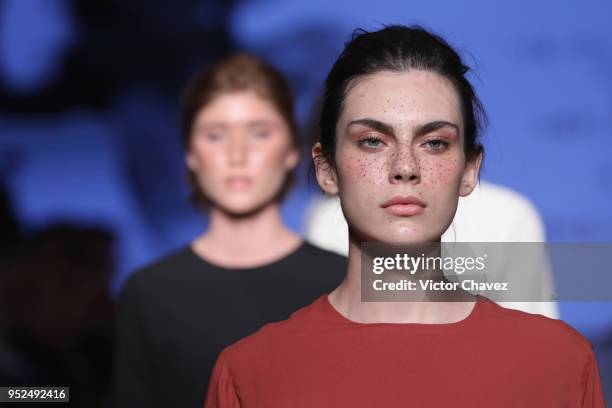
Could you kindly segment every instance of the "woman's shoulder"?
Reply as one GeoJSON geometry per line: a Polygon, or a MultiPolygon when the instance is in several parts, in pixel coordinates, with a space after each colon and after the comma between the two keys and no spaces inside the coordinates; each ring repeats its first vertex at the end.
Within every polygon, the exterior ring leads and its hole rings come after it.
{"type": "Polygon", "coordinates": [[[486,298],[481,297],[482,309],[479,321],[496,332],[497,336],[518,339],[525,344],[544,342],[549,350],[559,352],[567,351],[573,353],[591,353],[592,346],[588,339],[566,322],[539,314],[535,314],[502,306],[486,298]]]}
{"type": "Polygon", "coordinates": [[[285,258],[282,262],[278,264],[284,272],[283,273],[289,272],[293,279],[298,280],[303,287],[311,292],[321,293],[323,291],[331,291],[340,284],[346,273],[348,261],[346,257],[330,251],[318,247],[307,241],[304,241],[298,250],[285,258]]]}
{"type": "Polygon", "coordinates": [[[320,247],[314,244],[307,240],[305,240],[301,248],[301,256],[307,257],[311,260],[317,260],[328,263],[332,263],[347,264],[347,257],[331,251],[320,247]]]}
{"type": "Polygon", "coordinates": [[[147,292],[154,291],[158,288],[163,288],[164,286],[181,279],[180,274],[185,273],[189,273],[197,266],[193,252],[188,244],[168,253],[137,269],[127,278],[122,286],[121,293],[128,294],[137,291],[147,292]]]}
{"type": "Polygon", "coordinates": [[[272,351],[291,346],[297,338],[302,338],[315,330],[320,326],[322,321],[325,317],[324,306],[324,294],[309,305],[299,309],[291,314],[288,319],[276,322],[266,324],[254,333],[240,340],[225,348],[222,354],[229,363],[233,361],[243,361],[251,356],[259,356],[263,355],[268,351],[272,351]]]}

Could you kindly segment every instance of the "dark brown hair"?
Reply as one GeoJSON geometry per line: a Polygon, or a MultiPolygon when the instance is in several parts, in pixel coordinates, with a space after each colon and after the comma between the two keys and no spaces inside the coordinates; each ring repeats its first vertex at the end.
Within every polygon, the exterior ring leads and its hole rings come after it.
{"type": "Polygon", "coordinates": [[[392,25],[375,32],[370,32],[358,29],[353,33],[353,37],[345,46],[344,50],[334,64],[325,82],[325,92],[320,119],[320,139],[323,155],[331,165],[335,165],[336,133],[336,125],[342,111],[345,98],[351,83],[360,77],[382,71],[404,72],[413,69],[435,72],[448,79],[454,86],[459,96],[465,129],[464,151],[468,160],[480,153],[485,153],[479,141],[479,137],[486,121],[486,115],[483,107],[471,84],[465,76],[471,70],[462,60],[458,53],[442,38],[418,26],[410,26],[392,25]]]}
{"type": "MultiPolygon", "coordinates": [[[[198,114],[204,107],[221,94],[246,91],[252,91],[262,98],[270,102],[284,119],[290,131],[291,141],[295,148],[299,148],[299,143],[293,109],[293,96],[288,83],[282,73],[256,56],[248,53],[239,53],[230,56],[214,64],[196,75],[184,93],[181,121],[183,144],[185,151],[189,151],[194,122],[198,114]]],[[[211,204],[199,186],[196,175],[188,168],[188,181],[192,190],[191,199],[198,206],[205,206],[211,204]]],[[[294,182],[294,171],[288,174],[276,200],[282,200],[294,182]]]]}

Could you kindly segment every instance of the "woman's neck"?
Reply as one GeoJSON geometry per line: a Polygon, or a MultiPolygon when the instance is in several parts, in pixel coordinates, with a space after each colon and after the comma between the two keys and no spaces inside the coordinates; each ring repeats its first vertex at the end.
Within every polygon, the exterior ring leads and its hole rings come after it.
{"type": "Polygon", "coordinates": [[[216,208],[211,209],[209,227],[205,234],[195,239],[192,244],[193,251],[207,260],[220,266],[245,268],[262,265],[273,262],[291,253],[301,245],[302,239],[283,224],[278,204],[270,204],[259,211],[244,217],[235,217],[216,208]]]}
{"type": "MultiPolygon", "coordinates": [[[[329,296],[329,300],[336,310],[350,320],[362,323],[423,323],[430,324],[453,323],[465,319],[471,312],[474,306],[475,297],[465,292],[452,294],[453,298],[448,298],[443,301],[420,301],[400,302],[396,301],[380,302],[361,302],[362,293],[361,286],[362,251],[361,242],[350,231],[348,265],[347,274],[344,280],[329,296]]],[[[414,295],[416,299],[426,298],[425,293],[418,294],[418,289],[414,295]]]]}

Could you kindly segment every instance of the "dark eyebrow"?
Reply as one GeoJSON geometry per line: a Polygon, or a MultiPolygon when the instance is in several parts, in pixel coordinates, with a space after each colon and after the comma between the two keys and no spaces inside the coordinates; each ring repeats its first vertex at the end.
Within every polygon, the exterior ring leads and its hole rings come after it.
{"type": "MultiPolygon", "coordinates": [[[[347,128],[353,125],[358,124],[366,126],[385,134],[394,135],[394,130],[392,126],[383,122],[369,118],[352,120],[348,125],[347,128]]],[[[454,129],[459,136],[459,129],[458,125],[447,121],[440,120],[430,122],[417,127],[416,130],[416,136],[421,136],[445,127],[450,127],[454,129]]]]}
{"type": "Polygon", "coordinates": [[[247,126],[251,127],[266,126],[272,126],[276,125],[276,122],[272,120],[264,119],[257,119],[252,121],[246,122],[247,126]]]}
{"type": "Polygon", "coordinates": [[[364,125],[385,134],[392,135],[394,134],[394,130],[392,126],[377,120],[368,118],[360,119],[350,121],[346,128],[348,128],[353,125],[359,124],[364,125]]]}
{"type": "Polygon", "coordinates": [[[211,121],[205,121],[200,123],[200,126],[207,128],[225,128],[226,126],[223,122],[213,121],[215,120],[211,121]]]}
{"type": "Polygon", "coordinates": [[[421,136],[439,129],[446,127],[450,127],[455,129],[458,136],[459,134],[459,127],[455,124],[451,122],[445,121],[433,121],[417,127],[416,132],[416,136],[421,136]]]}

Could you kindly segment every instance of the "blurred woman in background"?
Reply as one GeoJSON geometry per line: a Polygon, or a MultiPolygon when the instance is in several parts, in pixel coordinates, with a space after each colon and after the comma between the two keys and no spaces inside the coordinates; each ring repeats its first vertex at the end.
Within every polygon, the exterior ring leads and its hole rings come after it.
{"type": "Polygon", "coordinates": [[[345,258],[312,246],[284,225],[280,213],[280,204],[291,186],[299,155],[291,92],[285,79],[277,70],[250,54],[239,54],[227,58],[201,73],[189,87],[185,97],[182,121],[187,168],[195,202],[208,212],[210,223],[208,230],[181,250],[134,274],[127,282],[120,296],[118,334],[115,363],[114,400],[115,407],[201,407],[204,403],[209,377],[216,357],[223,348],[266,323],[287,318],[290,313],[309,303],[321,293],[332,289],[341,281],[346,264],[345,258]]]}

